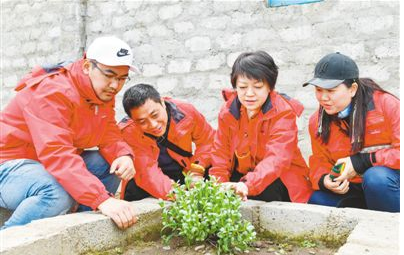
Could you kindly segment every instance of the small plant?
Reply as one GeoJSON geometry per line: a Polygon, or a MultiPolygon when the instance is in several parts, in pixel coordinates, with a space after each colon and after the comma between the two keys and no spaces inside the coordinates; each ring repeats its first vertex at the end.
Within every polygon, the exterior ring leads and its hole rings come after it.
{"type": "Polygon", "coordinates": [[[313,248],[317,246],[318,245],[314,242],[310,240],[304,239],[306,240],[304,240],[300,242],[300,246],[306,248],[313,248]]]}
{"type": "Polygon", "coordinates": [[[192,189],[190,176],[186,175],[184,185],[177,185],[169,196],[174,200],[171,206],[165,207],[164,201],[160,201],[160,206],[163,207],[162,220],[162,236],[163,240],[166,244],[175,236],[181,237],[185,239],[188,245],[206,241],[217,244],[217,252],[218,254],[236,251],[243,251],[248,249],[250,243],[255,240],[256,232],[250,222],[243,220],[239,209],[241,204],[241,199],[231,190],[224,190],[213,176],[209,181],[201,182],[203,181],[196,182],[192,189]],[[167,230],[171,230],[169,234],[165,234],[167,230]]]}

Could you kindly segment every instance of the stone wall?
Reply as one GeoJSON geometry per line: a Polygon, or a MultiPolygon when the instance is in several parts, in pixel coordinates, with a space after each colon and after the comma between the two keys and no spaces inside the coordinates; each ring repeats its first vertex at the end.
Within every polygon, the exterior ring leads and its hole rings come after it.
{"type": "MultiPolygon", "coordinates": [[[[64,1],[26,0],[2,1],[1,94],[1,108],[5,106],[13,95],[13,88],[21,75],[30,70],[35,64],[52,63],[62,60],[80,58],[87,44],[97,36],[111,34],[122,38],[130,44],[134,51],[137,65],[142,73],[131,77],[130,85],[142,82],[155,85],[162,94],[184,99],[195,104],[211,123],[216,127],[216,117],[222,102],[220,89],[231,87],[229,76],[233,62],[242,51],[264,50],[273,56],[280,69],[276,89],[302,101],[306,107],[303,117],[298,121],[301,146],[306,158],[310,150],[307,134],[307,119],[317,106],[312,87],[302,88],[300,84],[312,77],[315,64],[324,54],[337,51],[350,56],[357,61],[362,77],[371,77],[394,94],[399,95],[399,1],[338,1],[327,0],[316,3],[274,8],[267,8],[264,0],[236,1],[117,1],[85,0],[64,1]]],[[[122,90],[117,99],[117,120],[124,116],[121,105],[122,90]]]]}

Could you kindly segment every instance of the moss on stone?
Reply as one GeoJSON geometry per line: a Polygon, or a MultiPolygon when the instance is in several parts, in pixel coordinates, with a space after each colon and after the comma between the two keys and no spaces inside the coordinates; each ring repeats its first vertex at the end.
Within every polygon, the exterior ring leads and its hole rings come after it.
{"type": "Polygon", "coordinates": [[[293,236],[287,235],[284,233],[275,232],[266,230],[258,233],[257,238],[261,240],[268,239],[277,243],[287,242],[298,245],[305,241],[309,241],[314,243],[323,245],[329,248],[338,248],[342,246],[346,242],[349,232],[342,234],[337,235],[339,236],[329,235],[314,235],[309,233],[293,236]]]}

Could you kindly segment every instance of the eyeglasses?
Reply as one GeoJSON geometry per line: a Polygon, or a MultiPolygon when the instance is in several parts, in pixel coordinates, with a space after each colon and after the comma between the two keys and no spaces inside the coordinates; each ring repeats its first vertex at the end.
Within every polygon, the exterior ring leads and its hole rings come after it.
{"type": "Polygon", "coordinates": [[[104,76],[105,77],[110,80],[115,80],[119,83],[125,83],[126,81],[130,81],[130,78],[127,76],[122,77],[118,77],[114,75],[107,73],[99,67],[95,61],[91,61],[91,62],[95,68],[99,70],[104,76]]]}

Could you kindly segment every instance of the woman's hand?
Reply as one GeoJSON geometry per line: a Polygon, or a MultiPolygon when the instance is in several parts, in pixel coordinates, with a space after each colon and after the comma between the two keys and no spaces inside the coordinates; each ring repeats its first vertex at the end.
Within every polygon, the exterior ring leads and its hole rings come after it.
{"type": "Polygon", "coordinates": [[[331,179],[329,174],[325,176],[324,181],[324,185],[326,188],[334,193],[339,194],[344,194],[348,192],[349,188],[349,181],[347,180],[346,179],[341,182],[342,181],[337,181],[335,178],[334,181],[331,179]]]}
{"type": "Polygon", "coordinates": [[[233,189],[237,195],[239,195],[243,201],[247,201],[248,192],[248,188],[244,182],[226,182],[221,185],[226,189],[233,189]]]}
{"type": "Polygon", "coordinates": [[[346,157],[344,158],[338,159],[335,165],[341,164],[344,163],[345,165],[343,172],[338,177],[333,180],[337,182],[342,182],[345,180],[349,180],[356,176],[357,174],[354,169],[351,161],[350,157],[346,157]]]}

